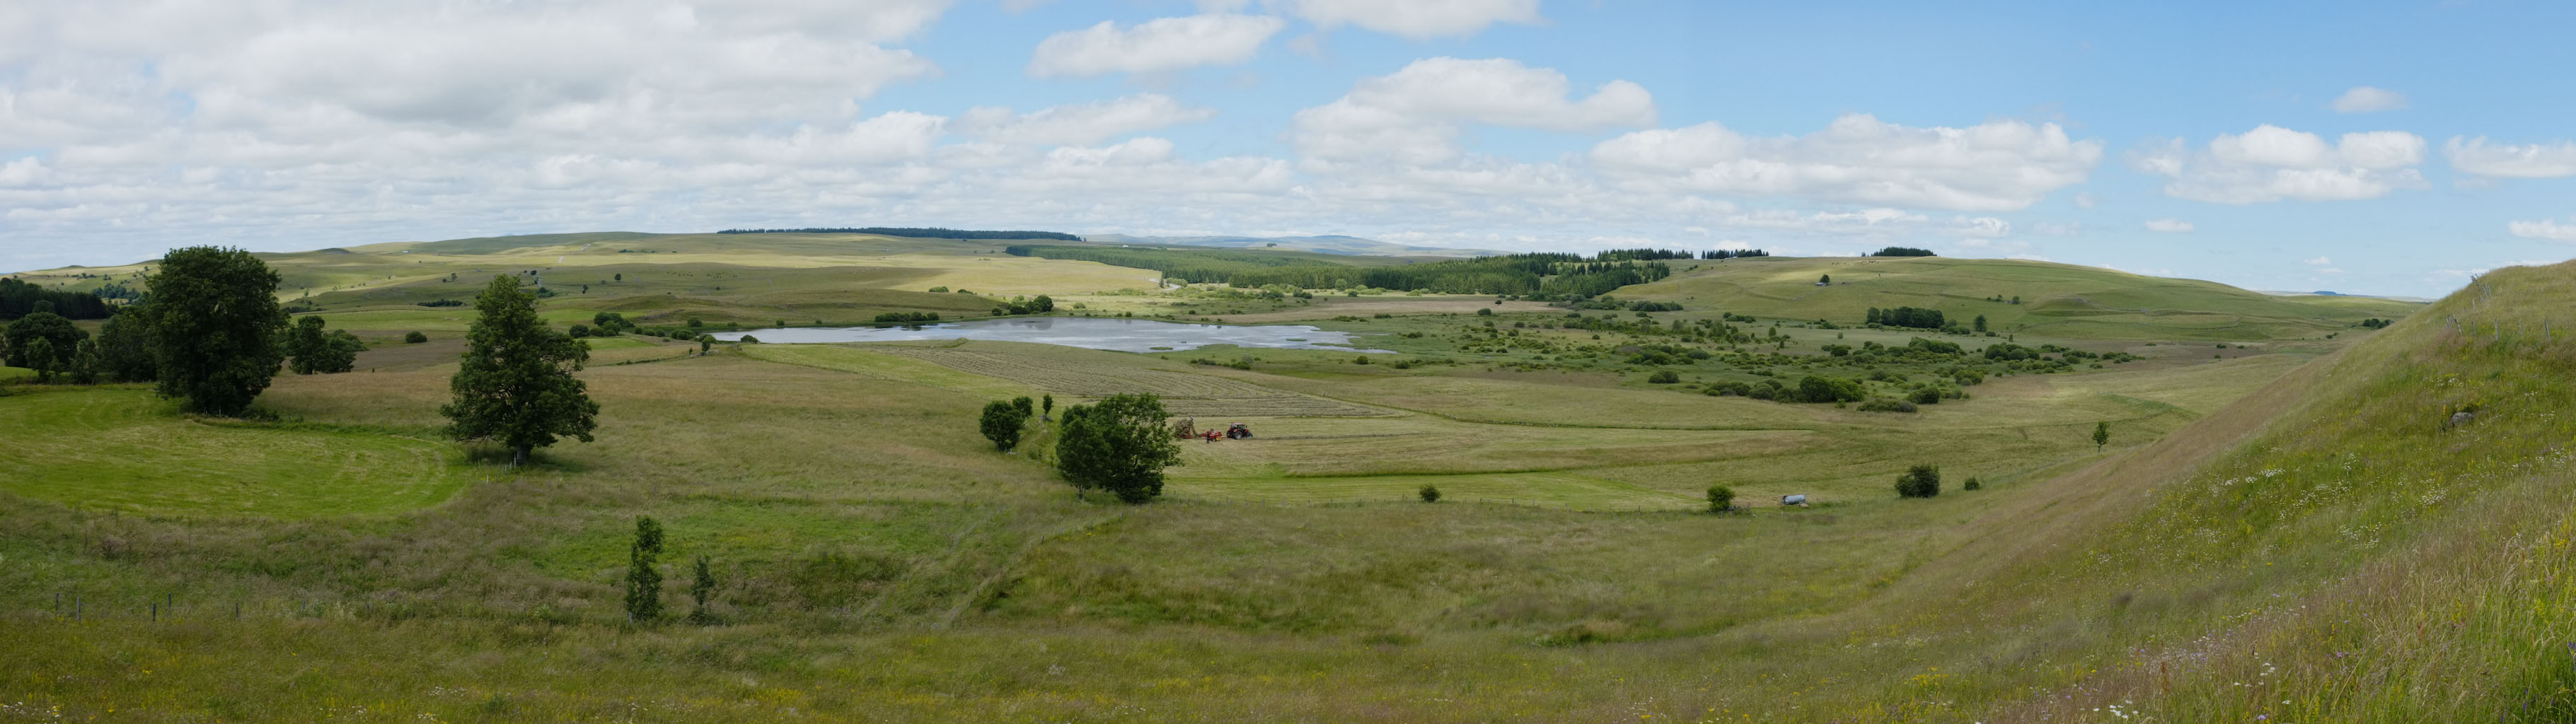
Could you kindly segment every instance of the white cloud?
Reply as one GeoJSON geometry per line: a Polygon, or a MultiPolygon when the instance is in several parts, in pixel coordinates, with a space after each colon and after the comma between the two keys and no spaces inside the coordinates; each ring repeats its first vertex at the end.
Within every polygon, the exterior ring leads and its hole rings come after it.
{"type": "Polygon", "coordinates": [[[1610,80],[1585,99],[1575,100],[1570,80],[1553,69],[1527,67],[1509,59],[1469,60],[1442,57],[1416,61],[1391,75],[1361,79],[1349,94],[1331,103],[1302,110],[1293,117],[1291,139],[1302,154],[1316,160],[1423,166],[1456,159],[1460,153],[1453,143],[1465,123],[1562,131],[1592,130],[1606,127],[1652,125],[1657,112],[1649,92],[1625,80],[1610,80]]]}
{"type": "Polygon", "coordinates": [[[2534,144],[2522,145],[2500,144],[2490,146],[2484,136],[2470,139],[2455,136],[2445,144],[2445,153],[2455,170],[2480,176],[2510,178],[2548,178],[2576,176],[2576,142],[2563,141],[2552,144],[2534,144]]]}
{"type": "Polygon", "coordinates": [[[1285,27],[1285,21],[1275,17],[1224,13],[1156,19],[1123,30],[1109,20],[1082,30],[1057,33],[1041,41],[1026,69],[1033,77],[1086,77],[1118,72],[1141,73],[1172,71],[1202,66],[1240,64],[1253,59],[1262,43],[1285,27]]]}
{"type": "Polygon", "coordinates": [[[1434,37],[1472,35],[1497,22],[1532,24],[1542,22],[1537,0],[1285,0],[1286,11],[1326,29],[1348,24],[1371,30],[1420,40],[1434,37]]]}
{"type": "Polygon", "coordinates": [[[2508,224],[2508,232],[2519,237],[2561,242],[2576,243],[2576,219],[2571,219],[2571,223],[2562,224],[2552,218],[2533,221],[2513,221],[2508,224]]]}
{"type": "Polygon", "coordinates": [[[1004,107],[976,107],[960,115],[951,126],[955,131],[997,142],[1048,145],[1091,145],[1110,138],[1213,118],[1217,112],[1213,108],[1189,107],[1168,96],[1147,93],[1124,97],[1109,102],[1058,106],[1023,115],[1004,107]]]}
{"type": "Polygon", "coordinates": [[[2426,184],[2415,165],[2421,163],[2427,145],[2421,137],[2398,131],[2347,133],[2331,145],[2318,135],[2263,124],[2244,134],[2221,134],[2200,152],[2192,152],[2178,139],[2132,156],[2132,165],[2142,171],[2169,178],[2163,191],[2174,197],[2219,203],[2244,204],[2286,200],[2355,200],[2381,197],[2399,188],[2420,188],[2426,184]]]}
{"type": "Polygon", "coordinates": [[[2321,255],[2314,258],[2304,259],[2302,263],[2312,266],[2331,266],[2333,263],[2329,257],[2321,255]]]}
{"type": "Polygon", "coordinates": [[[2330,104],[2333,110],[2344,113],[2363,113],[2405,109],[2409,104],[2408,99],[2400,93],[2370,86],[2358,86],[2350,89],[2330,104]]]}
{"type": "Polygon", "coordinates": [[[2144,227],[2151,231],[2163,233],[2189,233],[2195,230],[2195,226],[2191,222],[2174,219],[2157,219],[2145,222],[2144,227]]]}
{"type": "Polygon", "coordinates": [[[2100,158],[2100,141],[2072,141],[2056,123],[2033,126],[2019,121],[1993,121],[1965,128],[1900,126],[1857,114],[1837,118],[1827,129],[1803,137],[1749,138],[1712,122],[1676,129],[1660,129],[1630,133],[1598,144],[1589,157],[1620,182],[1639,187],[1668,187],[1706,193],[1803,196],[1836,201],[1984,211],[2024,209],[2053,191],[2082,182],[2100,158]]]}

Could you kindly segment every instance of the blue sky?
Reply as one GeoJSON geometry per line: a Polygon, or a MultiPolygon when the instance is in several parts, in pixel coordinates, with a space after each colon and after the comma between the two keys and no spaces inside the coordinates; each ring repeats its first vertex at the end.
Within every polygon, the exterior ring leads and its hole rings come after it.
{"type": "Polygon", "coordinates": [[[217,243],[273,250],[512,233],[821,225],[932,225],[1139,234],[1353,234],[1409,243],[1511,250],[1751,246],[1786,254],[1848,254],[1897,243],[1954,255],[2039,258],[2272,289],[2438,296],[2485,268],[2576,257],[2576,52],[2563,39],[2576,3],[2462,1],[2393,3],[1762,3],[1503,0],[850,1],[274,3],[28,2],[0,9],[0,269],[133,262],[178,244],[217,243]]]}

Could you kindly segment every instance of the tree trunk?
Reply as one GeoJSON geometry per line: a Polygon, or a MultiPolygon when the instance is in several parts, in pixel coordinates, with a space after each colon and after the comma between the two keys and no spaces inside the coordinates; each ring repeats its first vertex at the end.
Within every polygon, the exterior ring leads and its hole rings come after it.
{"type": "Polygon", "coordinates": [[[523,466],[527,463],[531,453],[531,446],[518,446],[513,449],[513,458],[512,467],[518,467],[523,466]]]}

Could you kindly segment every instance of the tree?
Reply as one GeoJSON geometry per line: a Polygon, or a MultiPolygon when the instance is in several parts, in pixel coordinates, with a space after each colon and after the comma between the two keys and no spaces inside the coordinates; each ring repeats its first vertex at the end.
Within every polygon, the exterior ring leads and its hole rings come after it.
{"type": "Polygon", "coordinates": [[[984,408],[980,421],[981,434],[996,445],[998,452],[1010,452],[1018,443],[1027,415],[1021,408],[1010,402],[997,400],[990,403],[984,408]]]}
{"type": "Polygon", "coordinates": [[[1818,284],[1821,285],[1826,285],[1831,283],[1831,278],[1829,274],[1825,274],[1820,277],[1818,284]]]}
{"type": "Polygon", "coordinates": [[[2097,453],[2100,452],[2110,436],[2106,421],[2097,421],[2097,425],[2090,438],[2097,444],[2097,453]]]}
{"type": "Polygon", "coordinates": [[[1041,419],[1046,419],[1047,416],[1051,416],[1052,410],[1055,404],[1051,394],[1045,394],[1041,401],[1041,419]]]}
{"type": "Polygon", "coordinates": [[[1015,397],[1011,402],[1023,420],[1036,414],[1035,403],[1032,398],[1025,396],[1015,397]]]}
{"type": "Polygon", "coordinates": [[[1436,486],[1429,484],[1425,484],[1418,489],[1417,494],[1421,501],[1427,503],[1435,503],[1443,496],[1436,486]]]}
{"type": "Polygon", "coordinates": [[[625,583],[625,607],[631,621],[648,622],[658,618],[661,610],[659,595],[662,578],[657,566],[658,558],[663,548],[664,535],[661,526],[651,516],[638,517],[633,542],[630,547],[630,566],[625,583]]]}
{"type": "Polygon", "coordinates": [[[460,440],[495,440],[513,451],[513,465],[525,465],[533,448],[551,445],[562,435],[590,443],[599,405],[587,397],[584,383],[572,375],[586,363],[588,347],[548,327],[536,314],[532,297],[507,276],[496,276],[475,301],[480,315],[468,333],[469,348],[451,382],[453,400],[439,412],[453,421],[448,433],[460,440]]]}
{"type": "Polygon", "coordinates": [[[90,385],[98,382],[102,364],[95,340],[84,339],[77,344],[76,351],[70,358],[67,370],[73,384],[90,385]]]}
{"type": "Polygon", "coordinates": [[[1929,498],[1939,495],[1940,479],[1937,467],[1929,465],[1915,465],[1906,473],[1897,478],[1895,488],[1900,496],[1912,498],[1929,498]]]}
{"type": "Polygon", "coordinates": [[[1169,415],[1154,394],[1124,393],[1110,396],[1092,405],[1078,405],[1068,409],[1056,452],[1058,471],[1079,490],[1104,488],[1129,504],[1146,502],[1159,495],[1163,486],[1162,468],[1177,463],[1179,451],[1165,425],[1169,415]]]}
{"type": "Polygon", "coordinates": [[[716,581],[712,573],[710,559],[704,555],[699,555],[695,561],[690,593],[694,603],[694,608],[689,619],[695,623],[704,624],[713,622],[714,618],[707,605],[717,585],[716,581]]]}
{"type": "Polygon", "coordinates": [[[6,365],[38,370],[41,379],[47,372],[65,369],[79,344],[90,336],[66,318],[49,311],[37,311],[10,323],[0,335],[7,343],[6,365]],[[37,342],[45,343],[40,347],[37,342]]]}
{"type": "Polygon", "coordinates": [[[328,344],[323,334],[324,320],[318,316],[305,316],[296,319],[285,340],[285,353],[291,356],[290,370],[297,374],[309,375],[316,371],[315,364],[328,344]]]}
{"type": "Polygon", "coordinates": [[[34,370],[37,383],[48,383],[60,364],[53,342],[48,337],[34,337],[25,344],[22,356],[24,360],[23,366],[34,370]]]}
{"type": "Polygon", "coordinates": [[[1731,512],[1735,509],[1732,503],[1735,495],[1731,488],[1724,486],[1712,486],[1707,492],[1710,513],[1726,513],[1731,512]]]}
{"type": "Polygon", "coordinates": [[[1030,303],[1030,308],[1034,311],[1040,313],[1047,313],[1053,311],[1054,307],[1054,302],[1048,295],[1040,294],[1035,297],[1030,303]]]}
{"type": "Polygon", "coordinates": [[[184,398],[188,407],[207,414],[239,416],[270,383],[285,357],[278,343],[287,319],[275,298],[279,274],[242,249],[204,246],[172,250],[149,279],[152,298],[145,321],[153,335],[159,395],[184,398]]]}
{"type": "Polygon", "coordinates": [[[148,326],[148,312],[142,305],[128,305],[106,321],[100,332],[98,348],[101,359],[101,373],[108,379],[121,382],[142,382],[155,380],[158,373],[154,353],[155,341],[148,326]]]}
{"type": "Polygon", "coordinates": [[[1973,330],[1979,333],[1984,333],[1988,331],[1988,318],[1984,315],[1977,315],[1973,321],[1973,330]]]}
{"type": "Polygon", "coordinates": [[[423,332],[417,331],[412,331],[405,335],[404,341],[409,344],[413,344],[424,343],[428,341],[428,337],[423,332]]]}

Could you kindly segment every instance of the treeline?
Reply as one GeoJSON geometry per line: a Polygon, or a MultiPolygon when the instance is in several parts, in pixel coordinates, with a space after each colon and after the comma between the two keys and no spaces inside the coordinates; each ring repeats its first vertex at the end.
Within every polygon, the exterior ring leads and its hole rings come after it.
{"type": "Polygon", "coordinates": [[[1905,247],[1889,246],[1868,255],[1875,257],[1925,257],[1938,256],[1933,252],[1926,249],[1905,247]]]}
{"type": "Polygon", "coordinates": [[[1742,258],[1765,257],[1770,256],[1766,251],[1758,249],[1748,249],[1744,250],[1713,250],[1702,252],[1699,258],[1709,260],[1721,260],[1731,258],[1742,258]]]}
{"type": "Polygon", "coordinates": [[[1646,261],[1670,259],[1690,259],[1695,255],[1685,250],[1670,250],[1646,248],[1630,249],[1605,250],[1595,255],[1595,260],[1610,261],[1646,261]]]}
{"type": "Polygon", "coordinates": [[[39,311],[38,304],[45,303],[48,311],[68,319],[105,319],[114,312],[102,297],[88,292],[47,290],[38,285],[13,278],[0,278],[0,319],[14,320],[39,311]]]}
{"type": "Polygon", "coordinates": [[[992,230],[961,230],[940,228],[884,227],[837,227],[831,228],[763,229],[729,229],[716,232],[722,234],[797,233],[818,234],[871,234],[903,237],[972,240],[1045,240],[1082,241],[1081,237],[1060,232],[992,230]]]}
{"type": "Polygon", "coordinates": [[[1609,252],[1589,258],[1565,253],[1516,254],[1396,266],[1361,267],[1249,252],[1201,251],[1037,245],[1014,245],[1004,250],[1013,255],[1089,261],[1161,271],[1168,280],[1226,284],[1237,287],[1287,286],[1302,289],[1351,289],[1370,288],[1454,294],[1522,295],[1541,301],[1588,298],[1626,286],[1668,278],[1671,266],[1660,262],[1602,258],[1628,252],[1609,252]]]}
{"type": "Polygon", "coordinates": [[[1948,326],[1943,313],[1937,310],[1908,307],[1900,307],[1889,309],[1873,308],[1868,309],[1866,319],[1867,323],[1891,326],[1932,329],[1940,329],[1948,326]]]}

